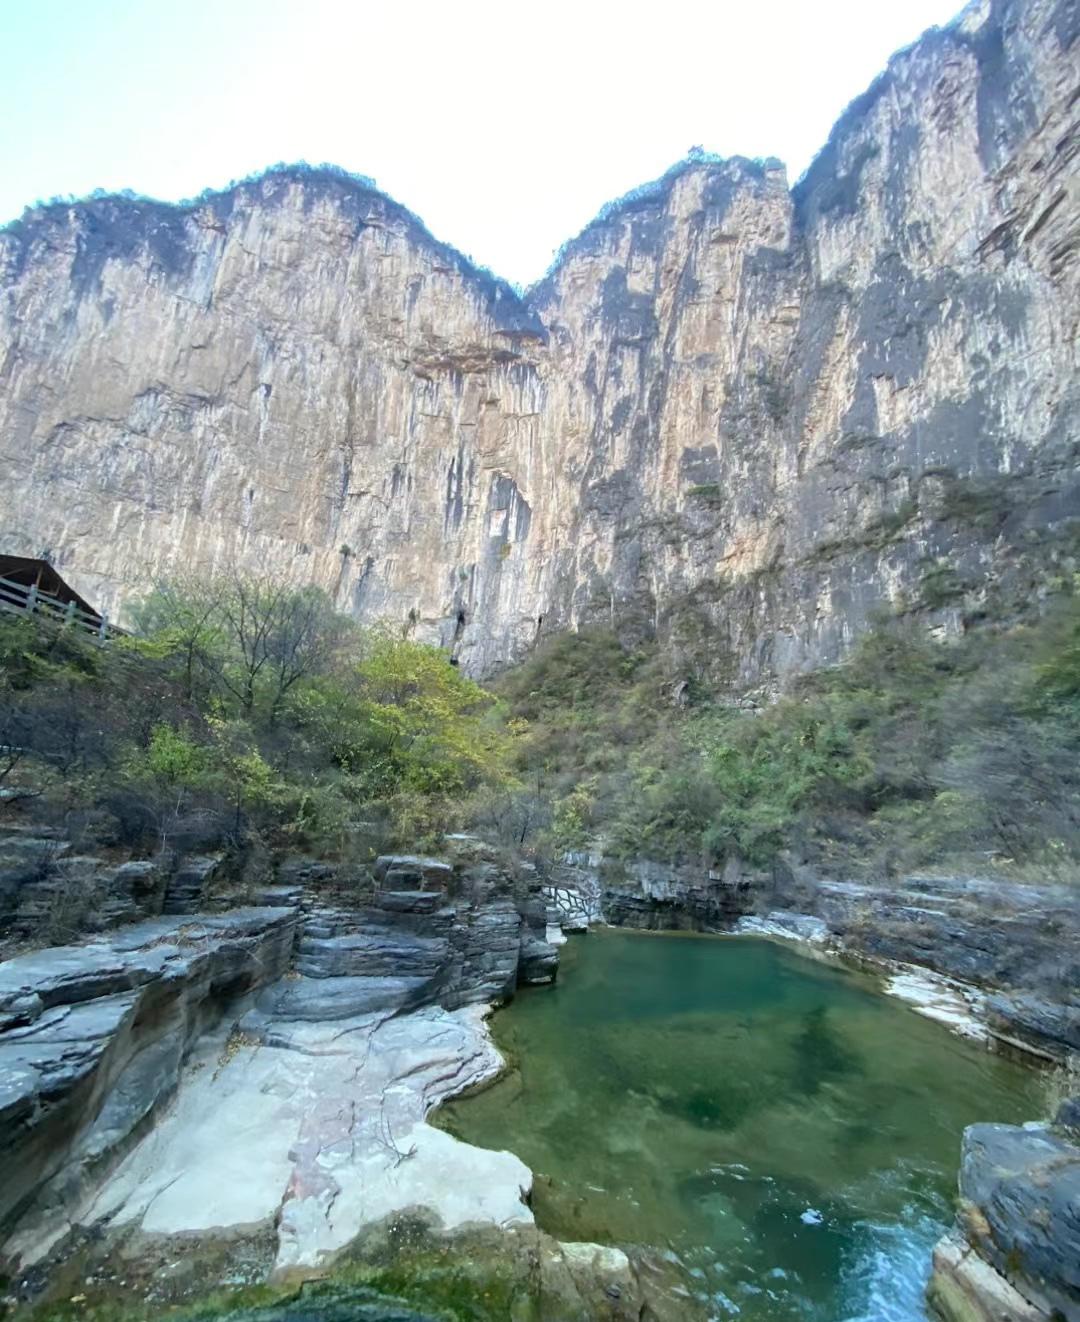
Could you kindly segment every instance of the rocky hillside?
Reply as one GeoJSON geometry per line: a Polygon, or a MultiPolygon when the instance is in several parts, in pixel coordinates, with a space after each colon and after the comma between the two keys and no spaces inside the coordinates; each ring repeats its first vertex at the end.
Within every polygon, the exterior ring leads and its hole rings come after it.
{"type": "Polygon", "coordinates": [[[548,277],[522,297],[431,237],[415,217],[362,181],[327,170],[280,169],[178,208],[124,196],[36,208],[0,235],[0,456],[4,477],[2,550],[48,555],[83,593],[115,613],[156,574],[237,565],[320,584],[361,618],[389,617],[425,640],[457,645],[463,663],[481,674],[525,653],[540,633],[602,621],[629,635],[655,632],[720,677],[753,682],[836,659],[879,603],[923,611],[950,629],[972,614],[1009,610],[1073,562],[1072,520],[1080,511],[1075,459],[1080,230],[1076,56],[1080,20],[1073,0],[981,0],[901,54],[841,119],[808,174],[791,190],[778,161],[692,159],[610,207],[565,248],[548,277]]]}

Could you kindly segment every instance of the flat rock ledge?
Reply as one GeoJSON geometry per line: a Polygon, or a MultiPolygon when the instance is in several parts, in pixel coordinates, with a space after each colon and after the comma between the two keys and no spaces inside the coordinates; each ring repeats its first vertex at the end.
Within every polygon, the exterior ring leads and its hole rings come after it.
{"type": "MultiPolygon", "coordinates": [[[[399,1014],[402,986],[382,986],[387,1004],[345,1017],[321,1018],[323,988],[292,977],[271,986],[243,1016],[204,1035],[193,1048],[168,1107],[101,1185],[68,1208],[62,1224],[46,1218],[26,1226],[8,1247],[26,1265],[69,1231],[123,1236],[127,1255],[173,1237],[179,1242],[210,1234],[225,1240],[275,1239],[271,1276],[281,1278],[298,1269],[323,1269],[366,1228],[407,1209],[427,1209],[446,1232],[481,1222],[503,1228],[531,1225],[531,1172],[515,1155],[472,1148],[424,1122],[429,1111],[445,1098],[489,1080],[503,1067],[484,1020],[489,1007],[472,1005],[451,1011],[435,1006],[399,1014]]],[[[394,984],[408,980],[366,979],[366,983],[394,984]]]]}
{"type": "Polygon", "coordinates": [[[194,889],[158,914],[64,946],[24,953],[0,966],[0,1140],[7,1155],[0,1190],[0,1269],[29,1298],[56,1279],[63,1264],[100,1256],[94,1242],[130,1262],[198,1243],[205,1285],[236,1278],[205,1260],[220,1243],[253,1281],[321,1271],[365,1230],[422,1208],[444,1235],[466,1226],[532,1229],[530,1171],[513,1155],[471,1148],[425,1122],[442,1099],[486,1082],[503,1068],[484,1017],[523,984],[551,983],[557,975],[558,953],[547,940],[549,909],[534,879],[515,901],[505,869],[481,856],[461,867],[413,854],[378,858],[374,891],[355,903],[333,886],[333,868],[310,859],[282,869],[257,906],[210,913],[188,913],[215,859],[195,859],[183,875],[194,889]]]}
{"type": "MultiPolygon", "coordinates": [[[[913,1011],[942,1024],[956,1034],[1040,1063],[1063,1067],[1080,1049],[1080,999],[1073,993],[1030,991],[1021,985],[1002,987],[989,955],[984,966],[966,956],[981,943],[991,953],[1004,940],[992,925],[967,914],[937,934],[938,946],[917,943],[895,933],[888,918],[880,920],[890,939],[879,938],[874,918],[867,918],[865,927],[853,928],[847,909],[841,912],[836,897],[842,894],[845,903],[876,892],[846,883],[829,883],[832,907],[828,921],[817,915],[779,909],[740,918],[731,929],[734,935],[763,937],[788,942],[810,957],[856,967],[881,977],[883,991],[905,1001],[913,1011]],[[941,956],[954,939],[966,957],[947,960],[941,956]]],[[[1009,975],[1024,979],[1024,969],[1009,975]]],[[[1040,962],[1033,954],[1032,967],[1040,962]]]]}
{"type": "Polygon", "coordinates": [[[326,1022],[278,1019],[254,1009],[231,1036],[218,1034],[200,1043],[173,1106],[152,1133],[131,1153],[80,1216],[83,1222],[135,1227],[151,1236],[180,1236],[213,1230],[226,1235],[262,1226],[277,1228],[276,1272],[325,1266],[368,1226],[406,1208],[429,1208],[448,1231],[478,1221],[505,1227],[533,1224],[525,1199],[531,1190],[532,1172],[512,1154],[475,1149],[424,1123],[426,1114],[443,1099],[492,1078],[503,1064],[485,1028],[486,1007],[474,1005],[451,1011],[432,1006],[399,1016],[384,1010],[326,1022]]]}

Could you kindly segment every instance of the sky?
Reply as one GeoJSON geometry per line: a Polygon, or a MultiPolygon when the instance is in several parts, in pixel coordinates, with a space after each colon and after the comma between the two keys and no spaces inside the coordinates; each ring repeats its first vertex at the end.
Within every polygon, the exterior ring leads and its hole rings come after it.
{"type": "Polygon", "coordinates": [[[421,216],[433,233],[506,278],[525,285],[543,273],[559,245],[583,227],[606,201],[658,175],[695,145],[726,155],[780,156],[793,183],[822,145],[837,115],[880,71],[893,51],[954,16],[960,0],[530,0],[376,0],[0,0],[0,223],[41,198],[126,188],[172,201],[283,161],[332,162],[375,179],[379,187],[421,216]]]}

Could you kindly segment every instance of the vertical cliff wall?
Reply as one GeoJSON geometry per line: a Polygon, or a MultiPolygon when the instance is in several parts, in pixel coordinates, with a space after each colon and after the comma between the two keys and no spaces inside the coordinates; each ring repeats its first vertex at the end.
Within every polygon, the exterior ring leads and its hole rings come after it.
{"type": "Polygon", "coordinates": [[[114,612],[158,575],[189,569],[267,569],[326,587],[342,607],[455,649],[479,673],[524,654],[540,633],[602,621],[631,634],[656,632],[693,665],[747,683],[836,659],[880,604],[925,611],[945,628],[1028,595],[1073,566],[1072,520],[1080,514],[1076,465],[1080,218],[1076,0],[987,0],[903,53],[842,119],[809,173],[791,192],[779,162],[692,160],[614,206],[569,244],[549,276],[523,298],[432,238],[412,215],[363,183],[326,171],[278,170],[184,208],[114,197],[38,209],[0,235],[0,549],[49,556],[82,592],[114,612]]]}
{"type": "Polygon", "coordinates": [[[563,494],[575,531],[563,559],[561,617],[649,622],[690,655],[745,680],[838,658],[878,606],[925,610],[947,629],[982,611],[1006,610],[1072,558],[1071,522],[1080,512],[1076,470],[1080,215],[1077,7],[1035,3],[971,6],[949,30],[931,33],[903,54],[842,119],[805,179],[789,194],[777,164],[740,162],[688,170],[630,200],[570,244],[555,271],[532,295],[550,334],[549,356],[556,365],[546,418],[568,463],[559,473],[580,495],[563,494]]]}
{"type": "Polygon", "coordinates": [[[409,214],[363,184],[329,174],[282,171],[181,209],[114,197],[33,213],[3,236],[5,295],[2,320],[0,457],[4,478],[4,547],[44,551],[96,601],[113,611],[157,575],[184,570],[267,570],[325,586],[342,607],[369,617],[388,616],[446,643],[480,603],[518,645],[491,570],[501,536],[525,537],[531,511],[506,464],[532,478],[526,449],[541,407],[535,357],[546,339],[543,327],[503,283],[477,273],[461,256],[435,242],[409,214]]]}

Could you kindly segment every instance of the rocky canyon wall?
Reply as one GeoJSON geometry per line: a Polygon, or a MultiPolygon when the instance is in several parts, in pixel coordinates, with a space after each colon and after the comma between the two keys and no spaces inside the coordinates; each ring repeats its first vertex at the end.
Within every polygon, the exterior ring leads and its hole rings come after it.
{"type": "Polygon", "coordinates": [[[565,248],[549,276],[522,297],[431,238],[412,215],[364,183],[326,171],[281,169],[183,207],[112,197],[36,209],[0,235],[0,380],[1,550],[48,556],[94,602],[115,612],[159,575],[194,569],[267,569],[327,588],[342,608],[457,649],[463,664],[481,674],[524,654],[540,634],[596,622],[664,638],[674,655],[733,682],[759,682],[837,659],[879,606],[922,611],[944,629],[1025,600],[1074,567],[1077,471],[1080,208],[1076,0],[986,0],[902,53],[843,117],[809,172],[791,191],[779,162],[691,160],[608,209],[565,248]]]}

